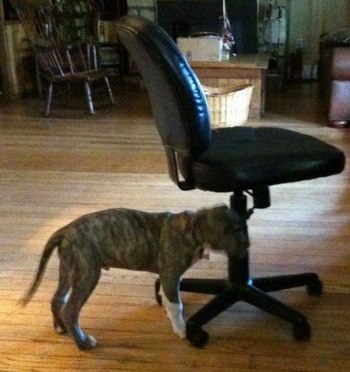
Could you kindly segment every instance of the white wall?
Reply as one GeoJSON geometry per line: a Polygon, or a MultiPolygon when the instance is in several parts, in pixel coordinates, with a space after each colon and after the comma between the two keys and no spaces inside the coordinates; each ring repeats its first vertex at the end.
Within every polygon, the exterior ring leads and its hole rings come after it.
{"type": "Polygon", "coordinates": [[[319,56],[318,50],[319,46],[320,35],[324,33],[335,31],[345,27],[350,27],[350,0],[288,0],[290,9],[289,43],[288,48],[290,53],[296,50],[298,41],[303,40],[303,46],[304,54],[303,56],[305,69],[308,69],[317,63],[319,56]]]}

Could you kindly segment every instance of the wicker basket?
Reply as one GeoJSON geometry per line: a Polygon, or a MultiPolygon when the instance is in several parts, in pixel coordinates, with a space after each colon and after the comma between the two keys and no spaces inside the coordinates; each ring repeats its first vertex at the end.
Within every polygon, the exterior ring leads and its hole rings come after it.
{"type": "Polygon", "coordinates": [[[207,99],[210,111],[211,125],[213,128],[222,127],[236,126],[245,124],[248,118],[250,103],[254,86],[252,85],[235,85],[237,86],[217,87],[212,87],[202,86],[207,99]]]}

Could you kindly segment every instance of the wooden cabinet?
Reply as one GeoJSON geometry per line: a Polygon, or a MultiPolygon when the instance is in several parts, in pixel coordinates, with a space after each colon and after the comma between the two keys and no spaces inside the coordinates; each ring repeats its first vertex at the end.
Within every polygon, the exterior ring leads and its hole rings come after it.
{"type": "Polygon", "coordinates": [[[4,87],[4,74],[5,56],[5,52],[4,33],[4,26],[2,20],[4,19],[3,6],[1,1],[0,5],[0,93],[1,97],[3,95],[4,87]]]}
{"type": "Polygon", "coordinates": [[[33,84],[35,81],[35,67],[34,58],[32,54],[32,50],[27,41],[22,25],[17,21],[6,22],[5,29],[5,42],[6,64],[6,71],[8,83],[9,85],[7,91],[9,98],[12,98],[20,94],[33,88],[33,84]]]}
{"type": "Polygon", "coordinates": [[[7,77],[8,77],[7,66],[6,50],[5,41],[5,15],[4,11],[3,0],[0,0],[0,91],[1,96],[7,96],[7,92],[9,88],[9,83],[7,77]]]}
{"type": "Polygon", "coordinates": [[[0,77],[2,81],[0,81],[0,90],[4,99],[12,99],[27,90],[32,89],[35,81],[35,66],[30,47],[28,44],[23,28],[16,18],[14,13],[9,6],[9,2],[1,0],[0,5],[0,66],[1,70],[0,77]]]}

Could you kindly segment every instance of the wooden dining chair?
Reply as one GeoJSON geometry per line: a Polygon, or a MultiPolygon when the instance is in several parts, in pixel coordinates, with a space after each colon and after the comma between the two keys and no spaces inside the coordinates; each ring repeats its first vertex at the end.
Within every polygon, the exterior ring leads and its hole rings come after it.
{"type": "Polygon", "coordinates": [[[94,0],[62,0],[55,2],[48,0],[10,0],[17,13],[36,58],[37,64],[37,78],[47,80],[45,116],[49,116],[53,95],[54,86],[64,86],[69,93],[74,82],[83,83],[87,100],[88,108],[91,114],[95,113],[93,101],[92,86],[95,81],[104,80],[110,102],[114,105],[114,98],[108,76],[108,71],[99,67],[98,23],[99,19],[99,9],[94,0]]]}

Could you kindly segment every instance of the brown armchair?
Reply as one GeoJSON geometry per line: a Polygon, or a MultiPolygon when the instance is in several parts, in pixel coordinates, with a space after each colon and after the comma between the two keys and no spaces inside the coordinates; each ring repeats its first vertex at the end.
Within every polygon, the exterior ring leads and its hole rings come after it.
{"type": "Polygon", "coordinates": [[[110,102],[114,105],[114,99],[106,70],[99,68],[99,55],[98,32],[99,9],[93,0],[63,0],[53,3],[49,0],[10,0],[15,9],[36,56],[38,75],[46,80],[48,84],[46,98],[45,116],[49,115],[52,101],[54,85],[63,85],[68,89],[64,91],[70,91],[70,85],[74,82],[83,82],[90,114],[95,113],[92,97],[92,82],[103,79],[109,96],[110,102]]]}

